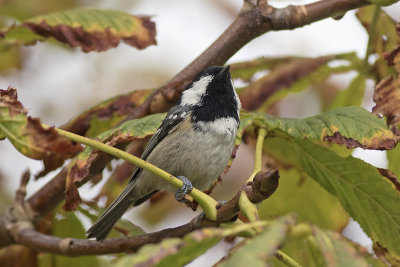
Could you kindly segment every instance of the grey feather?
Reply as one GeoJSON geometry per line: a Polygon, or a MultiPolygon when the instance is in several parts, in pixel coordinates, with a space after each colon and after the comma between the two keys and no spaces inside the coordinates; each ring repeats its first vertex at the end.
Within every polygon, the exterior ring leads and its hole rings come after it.
{"type": "MultiPolygon", "coordinates": [[[[133,176],[124,191],[119,195],[99,218],[95,222],[91,228],[87,232],[87,238],[96,237],[97,240],[103,240],[109,233],[112,229],[114,225],[127,210],[131,206],[135,204],[138,205],[152,196],[157,190],[148,193],[144,195],[137,194],[133,194],[135,187],[135,181],[137,177],[139,177],[143,169],[136,167],[134,171],[133,176]]],[[[171,109],[163,121],[159,129],[162,129],[152,136],[141,157],[145,161],[150,153],[164,137],[171,133],[171,132],[176,126],[178,124],[188,116],[180,116],[179,118],[171,119],[175,114],[176,109],[171,109]]]]}
{"type": "Polygon", "coordinates": [[[106,237],[112,229],[115,224],[135,201],[135,200],[130,197],[129,196],[134,189],[135,185],[135,180],[131,180],[127,186],[124,190],[112,203],[100,217],[96,221],[92,226],[87,232],[87,237],[90,238],[95,237],[98,241],[106,238],[106,237]]]}

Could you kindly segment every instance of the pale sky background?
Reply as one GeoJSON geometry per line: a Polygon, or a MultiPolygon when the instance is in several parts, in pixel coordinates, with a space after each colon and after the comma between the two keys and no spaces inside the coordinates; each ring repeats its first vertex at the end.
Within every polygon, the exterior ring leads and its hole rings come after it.
{"type": "MultiPolygon", "coordinates": [[[[78,49],[67,49],[45,43],[23,48],[24,59],[23,70],[0,76],[0,88],[5,89],[11,84],[18,89],[19,99],[29,111],[29,115],[42,118],[43,122],[49,125],[59,126],[86,109],[104,99],[135,89],[153,88],[161,85],[188,64],[212,43],[233,20],[241,6],[242,0],[199,1],[179,0],[153,0],[132,2],[127,0],[109,1],[94,1],[83,1],[91,6],[123,10],[133,14],[151,15],[156,23],[157,31],[157,45],[140,51],[123,44],[117,48],[101,53],[83,53],[78,49]]],[[[340,20],[327,19],[292,31],[271,32],[252,41],[230,59],[228,63],[250,60],[262,56],[296,55],[305,56],[314,56],[355,51],[361,58],[365,54],[367,39],[365,31],[355,18],[354,12],[349,12],[340,20]]],[[[6,141],[0,141],[0,171],[7,179],[5,185],[9,194],[13,195],[18,185],[20,176],[27,167],[33,174],[42,168],[41,163],[22,156],[6,141]]],[[[281,110],[282,115],[288,117],[303,117],[313,115],[319,112],[319,104],[311,101],[317,97],[311,92],[289,96],[281,110]],[[308,104],[294,107],[294,98],[302,97],[308,104]]],[[[193,217],[193,212],[183,207],[179,215],[171,214],[159,225],[148,227],[141,225],[148,231],[177,225],[185,222],[193,217]],[[180,217],[180,223],[175,220],[180,217]]],[[[376,166],[387,167],[385,152],[356,150],[354,155],[376,166]]],[[[205,255],[189,266],[204,266],[205,262],[219,259],[230,247],[223,243],[214,253],[205,255]]],[[[352,223],[344,232],[364,245],[370,245],[370,241],[362,235],[357,223],[352,223]]],[[[233,167],[231,173],[239,173],[243,176],[252,169],[250,149],[243,147],[239,157],[248,161],[249,169],[233,167]]],[[[54,173],[36,182],[30,181],[28,188],[29,195],[41,187],[54,173]]],[[[269,1],[273,6],[280,7],[290,4],[300,4],[309,3],[314,1],[269,1]]],[[[85,186],[79,190],[87,197],[93,196],[100,186],[92,188],[85,186]]],[[[397,20],[400,15],[400,4],[385,8],[397,20]]],[[[364,107],[370,110],[373,105],[371,101],[372,86],[367,91],[364,107]]],[[[139,208],[127,215],[141,213],[139,208]]],[[[135,223],[141,224],[139,216],[135,216],[135,223]]],[[[340,80],[344,77],[335,77],[340,82],[349,82],[340,80]]]]}

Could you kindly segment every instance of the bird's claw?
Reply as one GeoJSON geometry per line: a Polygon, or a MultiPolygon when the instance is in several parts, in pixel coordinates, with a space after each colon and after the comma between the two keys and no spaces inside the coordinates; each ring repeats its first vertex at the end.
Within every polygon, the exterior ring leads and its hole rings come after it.
{"type": "Polygon", "coordinates": [[[191,194],[189,193],[193,190],[193,186],[190,180],[184,176],[177,176],[177,178],[183,182],[183,186],[176,191],[174,195],[177,201],[181,202],[184,200],[184,196],[187,194],[191,194]]]}

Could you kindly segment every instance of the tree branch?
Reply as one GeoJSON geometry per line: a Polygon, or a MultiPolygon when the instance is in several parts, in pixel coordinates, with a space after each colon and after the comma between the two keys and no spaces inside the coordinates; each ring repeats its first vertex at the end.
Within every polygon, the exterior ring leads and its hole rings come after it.
{"type": "Polygon", "coordinates": [[[259,172],[256,176],[253,182],[246,183],[233,198],[217,210],[217,221],[210,221],[201,215],[193,219],[187,224],[177,227],[163,230],[158,232],[132,237],[117,238],[107,239],[101,242],[91,240],[68,238],[60,238],[40,233],[32,228],[32,225],[19,222],[12,224],[7,228],[12,229],[9,233],[14,243],[24,245],[41,252],[45,252],[70,256],[91,255],[99,255],[126,252],[134,252],[144,245],[152,243],[159,243],[163,238],[181,237],[188,233],[200,228],[217,226],[221,223],[228,222],[237,217],[239,210],[239,197],[243,191],[253,203],[259,203],[271,196],[278,186],[279,176],[278,170],[271,172],[259,172]]]}
{"type": "MultiPolygon", "coordinates": [[[[348,11],[369,4],[366,0],[326,0],[318,1],[312,4],[295,6],[291,5],[283,8],[274,8],[268,4],[266,0],[245,0],[244,4],[238,16],[219,38],[208,48],[185,68],[171,79],[167,84],[160,88],[157,94],[161,94],[166,101],[175,102],[179,97],[181,92],[184,88],[198,72],[208,66],[215,65],[222,65],[239,50],[245,45],[255,38],[260,36],[272,30],[276,31],[292,29],[298,28],[329,17],[337,18],[342,16],[348,11]]],[[[159,107],[164,106],[159,104],[155,107],[151,107],[150,111],[157,111],[159,107]]]]}

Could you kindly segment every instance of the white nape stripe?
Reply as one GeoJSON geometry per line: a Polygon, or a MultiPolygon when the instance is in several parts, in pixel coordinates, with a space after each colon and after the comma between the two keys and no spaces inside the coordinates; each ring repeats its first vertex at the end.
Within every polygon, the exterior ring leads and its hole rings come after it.
{"type": "Polygon", "coordinates": [[[220,118],[213,120],[215,121],[210,121],[206,122],[202,121],[197,122],[198,125],[202,130],[207,131],[212,131],[218,134],[236,134],[238,123],[235,118],[230,117],[226,117],[228,118],[220,118]]]}
{"type": "Polygon", "coordinates": [[[202,105],[201,101],[201,97],[205,95],[208,84],[212,81],[213,77],[212,75],[208,75],[203,77],[199,80],[193,83],[191,87],[183,92],[181,100],[181,104],[185,106],[200,106],[202,105]]]}
{"type": "Polygon", "coordinates": [[[238,115],[239,113],[239,112],[241,108],[241,103],[239,98],[236,92],[235,85],[234,87],[233,81],[231,78],[232,89],[233,87],[234,95],[235,99],[238,105],[238,115]]]}

